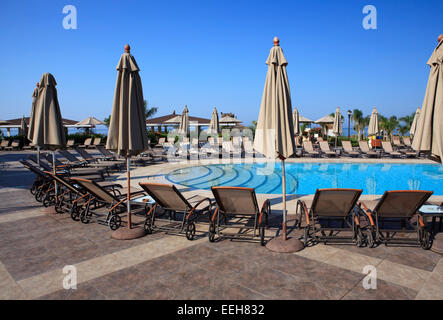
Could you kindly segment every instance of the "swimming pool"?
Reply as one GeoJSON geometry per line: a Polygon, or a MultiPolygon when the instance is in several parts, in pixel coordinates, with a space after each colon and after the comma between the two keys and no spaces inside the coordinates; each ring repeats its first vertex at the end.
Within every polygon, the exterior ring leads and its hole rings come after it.
{"type": "MultiPolygon", "coordinates": [[[[443,195],[443,166],[438,164],[413,164],[337,163],[286,163],[287,194],[313,194],[317,188],[354,188],[363,189],[363,194],[382,194],[387,190],[433,190],[435,195],[443,195]]],[[[205,165],[178,169],[170,173],[166,177],[170,182],[196,189],[208,189],[212,186],[234,186],[255,188],[257,193],[282,194],[281,177],[281,162],[271,162],[269,163],[254,163],[205,165]]]]}

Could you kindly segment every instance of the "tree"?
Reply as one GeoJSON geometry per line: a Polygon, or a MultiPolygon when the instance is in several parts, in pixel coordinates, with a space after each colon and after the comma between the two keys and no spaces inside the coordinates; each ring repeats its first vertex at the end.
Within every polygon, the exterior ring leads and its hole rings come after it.
{"type": "Polygon", "coordinates": [[[415,117],[415,112],[412,113],[412,114],[399,118],[399,121],[404,123],[404,125],[400,125],[399,128],[400,133],[403,135],[408,131],[409,131],[412,125],[414,117],[415,117]]]}
{"type": "Polygon", "coordinates": [[[392,116],[389,118],[387,118],[383,116],[379,116],[379,120],[380,126],[384,131],[385,135],[389,136],[392,141],[392,136],[394,131],[398,128],[399,124],[399,122],[396,116],[392,116]]]}
{"type": "Polygon", "coordinates": [[[110,115],[103,120],[106,126],[109,127],[110,123],[110,118],[111,116],[110,115]]]}
{"type": "Polygon", "coordinates": [[[250,128],[252,132],[254,137],[255,137],[255,133],[257,124],[257,121],[252,121],[251,125],[249,126],[249,130],[250,128]]]}
{"type": "Polygon", "coordinates": [[[158,107],[153,107],[149,108],[147,100],[144,100],[145,116],[146,119],[150,118],[156,114],[158,110],[158,107]]]}
{"type": "Polygon", "coordinates": [[[363,113],[362,111],[358,109],[354,109],[352,113],[352,114],[351,118],[354,123],[354,130],[358,132],[358,140],[361,140],[361,133],[365,126],[364,123],[363,113]]]}

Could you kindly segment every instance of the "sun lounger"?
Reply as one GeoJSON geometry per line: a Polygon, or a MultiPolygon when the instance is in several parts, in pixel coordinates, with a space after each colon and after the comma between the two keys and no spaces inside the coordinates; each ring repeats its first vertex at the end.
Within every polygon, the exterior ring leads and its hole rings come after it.
{"type": "Polygon", "coordinates": [[[411,139],[409,136],[404,136],[403,139],[403,141],[406,147],[410,149],[412,148],[412,144],[411,139]]]}
{"type": "Polygon", "coordinates": [[[243,142],[244,150],[244,154],[245,158],[248,157],[253,157],[254,155],[254,150],[252,142],[250,140],[246,140],[243,142]]]}
{"type": "Polygon", "coordinates": [[[67,142],[66,146],[68,149],[72,149],[72,148],[76,147],[76,144],[74,139],[69,139],[67,142]]]}
{"type": "Polygon", "coordinates": [[[98,137],[93,139],[91,144],[86,147],[89,148],[95,148],[97,146],[103,146],[103,144],[101,142],[102,138],[100,137],[98,137]]]}
{"type": "Polygon", "coordinates": [[[79,148],[75,148],[75,150],[89,165],[93,165],[99,167],[108,167],[110,168],[117,167],[120,169],[125,166],[126,162],[125,160],[101,160],[100,158],[96,158],[94,157],[86,151],[86,149],[79,148]]]}
{"type": "Polygon", "coordinates": [[[419,156],[418,152],[412,150],[406,149],[400,149],[396,151],[393,150],[392,145],[388,142],[382,142],[382,145],[385,152],[392,156],[398,156],[398,153],[400,153],[400,156],[403,155],[406,157],[413,157],[415,158],[419,156]]]}
{"type": "MultiPolygon", "coordinates": [[[[87,175],[99,175],[103,177],[103,180],[106,173],[109,175],[109,173],[106,168],[81,167],[76,166],[68,163],[64,163],[59,160],[55,157],[55,164],[57,169],[55,170],[66,170],[68,171],[70,175],[76,176],[87,175]]],[[[52,154],[46,153],[42,153],[41,156],[42,157],[46,159],[48,163],[52,165],[53,161],[53,157],[52,154]]]]}
{"type": "Polygon", "coordinates": [[[312,143],[309,141],[304,141],[303,144],[303,156],[306,153],[311,156],[320,156],[320,152],[314,150],[312,143]]]}
{"type": "Polygon", "coordinates": [[[404,147],[406,146],[402,143],[401,144],[400,137],[398,136],[393,136],[392,140],[394,145],[395,146],[400,149],[404,147]]]}
{"type": "Polygon", "coordinates": [[[327,141],[323,141],[319,142],[320,147],[322,154],[323,154],[329,157],[330,156],[338,157],[337,153],[331,150],[329,145],[327,141]]]}
{"type": "Polygon", "coordinates": [[[241,151],[241,146],[234,146],[232,142],[233,141],[224,141],[222,144],[222,153],[226,156],[224,157],[229,157],[240,158],[242,150],[241,151]]]}
{"type": "Polygon", "coordinates": [[[153,183],[138,183],[156,202],[147,215],[145,223],[145,231],[150,234],[155,230],[167,231],[167,233],[178,234],[184,233],[188,240],[193,240],[196,232],[196,223],[200,222],[204,216],[208,217],[211,211],[212,203],[210,199],[205,197],[196,196],[186,199],[178,189],[173,185],[153,183]],[[181,214],[181,218],[177,216],[181,214]]]}
{"type": "Polygon", "coordinates": [[[402,157],[403,154],[402,153],[398,151],[394,151],[390,142],[384,141],[382,141],[382,144],[383,152],[391,157],[402,157]]]}
{"type": "Polygon", "coordinates": [[[362,140],[360,141],[359,142],[359,148],[363,155],[367,156],[368,157],[379,157],[379,155],[377,152],[370,150],[368,145],[367,141],[362,140]]]}
{"type": "Polygon", "coordinates": [[[268,216],[271,211],[270,200],[265,200],[260,211],[254,188],[230,187],[213,187],[211,188],[217,204],[216,209],[212,215],[209,228],[209,241],[214,242],[216,236],[233,239],[252,240],[258,236],[260,240],[261,245],[265,246],[265,230],[268,224],[268,216]],[[227,229],[240,229],[237,233],[223,231],[227,229]],[[249,231],[252,230],[252,235],[249,231]]]}
{"type": "Polygon", "coordinates": [[[35,174],[36,178],[30,188],[30,192],[35,198],[37,202],[42,202],[43,198],[46,193],[52,186],[52,181],[51,177],[37,167],[32,164],[26,160],[19,160],[20,163],[26,168],[35,174]]]}
{"type": "Polygon", "coordinates": [[[83,145],[80,145],[77,147],[82,148],[86,148],[92,144],[92,138],[89,138],[85,139],[85,140],[83,145]]]}
{"type": "Polygon", "coordinates": [[[418,210],[429,198],[434,193],[431,191],[413,191],[409,190],[401,191],[386,191],[373,210],[368,209],[364,202],[361,203],[361,211],[367,218],[369,222],[369,226],[367,229],[367,239],[368,245],[372,247],[379,242],[383,242],[386,246],[390,243],[403,244],[414,244],[419,245],[424,249],[429,249],[431,245],[430,235],[418,210]],[[417,238],[406,238],[397,237],[397,233],[417,233],[417,238]]]}
{"type": "Polygon", "coordinates": [[[20,141],[18,140],[13,140],[11,144],[8,146],[4,148],[4,150],[11,151],[15,150],[19,150],[20,148],[20,141]]]}
{"type": "Polygon", "coordinates": [[[357,157],[361,154],[358,152],[353,150],[353,149],[352,145],[350,141],[342,141],[342,146],[345,154],[350,156],[353,157],[357,157]]]}
{"type": "MultiPolygon", "coordinates": [[[[93,216],[97,216],[97,222],[108,225],[111,230],[115,230],[120,227],[122,222],[120,214],[126,211],[127,194],[118,193],[118,195],[114,192],[102,187],[97,183],[91,180],[79,178],[71,178],[72,181],[82,186],[87,193],[86,200],[73,215],[75,217],[71,216],[74,220],[79,219],[83,223],[87,224],[92,220],[93,216]],[[108,212],[105,219],[100,219],[101,215],[94,211],[93,210],[92,205],[97,206],[97,204],[106,207],[108,212]]],[[[131,197],[144,194],[144,192],[140,190],[130,193],[131,197]]]]}
{"type": "Polygon", "coordinates": [[[1,150],[5,150],[5,148],[9,146],[10,142],[10,140],[3,139],[1,142],[0,147],[1,150]]]}
{"type": "Polygon", "coordinates": [[[309,238],[315,242],[336,242],[350,242],[362,247],[364,241],[359,220],[357,202],[363,190],[355,189],[317,189],[311,207],[308,209],[306,202],[301,200],[298,201],[296,210],[299,215],[299,227],[303,226],[303,219],[305,220],[304,233],[304,244],[308,245],[309,238]],[[350,233],[350,236],[343,235],[343,233],[350,233]]]}

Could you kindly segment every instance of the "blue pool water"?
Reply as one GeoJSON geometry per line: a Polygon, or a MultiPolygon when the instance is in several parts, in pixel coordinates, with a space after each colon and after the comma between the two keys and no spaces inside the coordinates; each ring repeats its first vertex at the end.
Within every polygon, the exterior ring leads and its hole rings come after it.
{"type": "MultiPolygon", "coordinates": [[[[317,188],[354,188],[363,189],[363,194],[382,194],[387,190],[429,190],[434,191],[434,195],[443,195],[443,166],[438,164],[399,164],[347,163],[286,163],[287,194],[313,194],[317,188]]],[[[169,173],[166,177],[170,182],[197,189],[208,189],[212,186],[235,186],[255,188],[257,193],[282,194],[281,177],[281,162],[271,162],[269,163],[239,164],[224,164],[197,166],[179,169],[169,173]]]]}

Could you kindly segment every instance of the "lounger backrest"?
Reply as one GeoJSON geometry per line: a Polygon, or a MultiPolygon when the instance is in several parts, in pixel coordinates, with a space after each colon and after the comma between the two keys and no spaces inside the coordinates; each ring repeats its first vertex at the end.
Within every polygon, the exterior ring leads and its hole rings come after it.
{"type": "Polygon", "coordinates": [[[363,152],[367,152],[371,151],[369,149],[368,143],[367,142],[363,140],[364,141],[359,141],[359,147],[363,152]]]}
{"type": "MultiPolygon", "coordinates": [[[[48,153],[41,153],[42,156],[45,157],[45,158],[48,162],[52,164],[53,162],[53,155],[48,153]]],[[[58,166],[63,165],[62,161],[61,163],[56,157],[55,160],[55,165],[58,166]]]]}
{"type": "Polygon", "coordinates": [[[138,183],[161,207],[177,211],[183,211],[191,209],[192,205],[187,201],[174,185],[163,184],[151,183],[138,183]]]}
{"type": "Polygon", "coordinates": [[[317,189],[314,198],[311,209],[314,215],[321,216],[340,217],[344,217],[348,215],[355,206],[363,190],[359,189],[317,189]]]}
{"type": "Polygon", "coordinates": [[[66,150],[58,150],[59,155],[60,154],[69,161],[72,162],[80,162],[80,160],[74,155],[70,152],[66,150]]]}
{"type": "Polygon", "coordinates": [[[400,190],[398,191],[386,191],[374,209],[378,217],[410,217],[417,212],[420,207],[424,204],[433,193],[432,191],[410,190],[400,190]]]}
{"type": "Polygon", "coordinates": [[[25,160],[19,160],[20,163],[25,167],[37,175],[43,178],[48,178],[47,174],[46,174],[38,168],[27,161],[25,160]]]}
{"type": "Polygon", "coordinates": [[[13,141],[11,145],[13,147],[18,147],[20,144],[21,143],[17,140],[13,140],[13,141]]]}
{"type": "Polygon", "coordinates": [[[161,144],[165,143],[166,140],[165,137],[161,137],[160,139],[159,137],[158,143],[161,144]]]}
{"type": "Polygon", "coordinates": [[[403,136],[403,141],[405,145],[410,146],[411,146],[411,142],[410,137],[406,136],[404,138],[403,136]]]}
{"type": "Polygon", "coordinates": [[[99,145],[96,146],[96,147],[100,152],[101,153],[105,156],[108,157],[114,157],[114,155],[108,150],[104,147],[99,145]]]}
{"type": "Polygon", "coordinates": [[[208,137],[208,140],[209,144],[213,145],[214,143],[215,145],[215,141],[214,137],[208,137]]]}
{"type": "Polygon", "coordinates": [[[309,141],[304,141],[303,144],[303,148],[308,151],[314,151],[313,148],[312,143],[309,141]]]}
{"type": "Polygon", "coordinates": [[[84,141],[84,145],[88,146],[91,145],[92,139],[93,138],[88,138],[84,141]]]}
{"type": "Polygon", "coordinates": [[[342,145],[344,150],[347,152],[352,152],[353,150],[352,145],[350,141],[342,141],[342,145]]]}
{"type": "Polygon", "coordinates": [[[387,152],[393,152],[393,149],[391,143],[387,141],[382,141],[382,145],[383,149],[387,152]]]}
{"type": "Polygon", "coordinates": [[[90,160],[94,160],[94,158],[85,150],[81,148],[75,148],[76,152],[80,154],[84,159],[88,161],[90,160]]]}
{"type": "Polygon", "coordinates": [[[5,147],[9,146],[9,142],[11,141],[7,140],[2,140],[1,145],[1,147],[5,147]]]}
{"type": "Polygon", "coordinates": [[[245,142],[244,140],[244,148],[246,152],[251,153],[254,151],[253,145],[251,141],[250,140],[246,140],[245,142]]]}
{"type": "Polygon", "coordinates": [[[222,147],[225,151],[230,152],[233,150],[232,143],[231,141],[225,141],[222,143],[222,147]]]}
{"type": "Polygon", "coordinates": [[[317,140],[318,142],[322,142],[325,140],[323,138],[319,136],[318,138],[317,136],[317,140]]]}
{"type": "Polygon", "coordinates": [[[73,146],[75,143],[76,142],[72,139],[71,139],[67,141],[67,146],[73,146]]]}
{"type": "Polygon", "coordinates": [[[216,200],[217,204],[221,211],[228,214],[243,214],[254,215],[259,212],[259,209],[256,197],[255,191],[253,188],[233,187],[212,187],[211,189],[216,200]]]}
{"type": "MultiPolygon", "coordinates": [[[[43,161],[43,159],[40,159],[40,167],[41,167],[46,171],[52,171],[52,167],[43,161]]],[[[28,159],[37,164],[38,162],[37,157],[34,155],[30,155],[29,154],[28,159]]]]}
{"type": "Polygon", "coordinates": [[[93,145],[95,145],[95,146],[100,144],[101,143],[101,139],[103,138],[100,137],[96,137],[98,138],[94,138],[93,145]]]}
{"type": "Polygon", "coordinates": [[[319,142],[321,150],[324,151],[331,151],[329,145],[327,141],[322,141],[320,142],[319,142]]]}
{"type": "Polygon", "coordinates": [[[399,136],[393,136],[393,141],[394,145],[401,145],[400,138],[399,136]]]}
{"type": "Polygon", "coordinates": [[[120,200],[96,183],[94,181],[80,178],[77,178],[73,177],[71,179],[83,187],[87,192],[91,194],[99,200],[107,203],[110,204],[119,202],[120,200]]]}
{"type": "Polygon", "coordinates": [[[67,188],[71,191],[76,193],[80,193],[78,192],[80,191],[73,186],[67,181],[59,176],[55,175],[52,173],[48,171],[45,171],[45,173],[52,177],[55,180],[59,183],[66,187],[67,188]]]}

